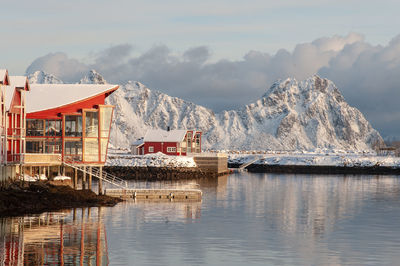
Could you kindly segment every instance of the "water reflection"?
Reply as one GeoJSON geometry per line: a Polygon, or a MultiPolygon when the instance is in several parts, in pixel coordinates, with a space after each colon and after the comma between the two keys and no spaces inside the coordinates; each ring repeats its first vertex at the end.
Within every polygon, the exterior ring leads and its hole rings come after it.
{"type": "Polygon", "coordinates": [[[35,216],[0,219],[0,265],[42,264],[78,264],[161,265],[197,265],[290,264],[303,265],[336,264],[360,264],[367,265],[386,264],[393,265],[400,261],[400,228],[398,224],[400,217],[400,179],[395,176],[323,176],[256,174],[240,173],[226,177],[182,181],[144,182],[130,184],[143,187],[200,187],[203,191],[202,202],[128,201],[111,208],[96,208],[72,210],[59,213],[47,213],[35,216]]]}
{"type": "Polygon", "coordinates": [[[101,265],[108,264],[108,259],[106,233],[104,225],[101,221],[101,208],[93,208],[91,209],[72,210],[60,213],[48,213],[28,217],[6,218],[0,219],[2,240],[0,244],[0,260],[2,265],[22,265],[26,264],[37,265],[51,264],[86,265],[101,265]]]}

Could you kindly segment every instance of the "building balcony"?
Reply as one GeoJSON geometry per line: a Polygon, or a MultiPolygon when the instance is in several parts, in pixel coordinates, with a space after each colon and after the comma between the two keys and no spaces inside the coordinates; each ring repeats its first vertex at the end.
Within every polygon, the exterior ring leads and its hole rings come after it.
{"type": "Polygon", "coordinates": [[[24,165],[27,166],[54,166],[61,165],[62,163],[61,154],[56,154],[36,153],[26,153],[24,156],[24,165]]]}

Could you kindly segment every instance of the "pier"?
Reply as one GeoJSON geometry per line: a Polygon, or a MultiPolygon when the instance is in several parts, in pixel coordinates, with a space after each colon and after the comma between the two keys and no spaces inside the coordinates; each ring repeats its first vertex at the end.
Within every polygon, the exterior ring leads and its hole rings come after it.
{"type": "Polygon", "coordinates": [[[146,200],[159,200],[180,201],[184,200],[199,201],[202,199],[202,191],[198,189],[105,189],[105,195],[113,197],[117,197],[125,199],[146,200]]]}

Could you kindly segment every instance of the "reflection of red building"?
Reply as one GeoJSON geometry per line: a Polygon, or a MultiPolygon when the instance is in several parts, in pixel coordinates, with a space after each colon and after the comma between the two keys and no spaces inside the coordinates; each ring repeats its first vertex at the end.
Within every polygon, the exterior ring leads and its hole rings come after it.
{"type": "Polygon", "coordinates": [[[147,154],[161,152],[168,155],[186,155],[189,153],[201,153],[201,138],[202,132],[198,131],[190,130],[169,130],[167,131],[158,129],[156,130],[148,130],[145,135],[143,140],[143,144],[136,146],[137,154],[147,154]]]}
{"type": "Polygon", "coordinates": [[[56,84],[29,84],[27,78],[23,76],[8,76],[8,71],[3,69],[0,73],[0,96],[1,102],[0,123],[1,147],[0,156],[2,181],[16,177],[18,173],[22,173],[24,166],[35,167],[61,166],[63,162],[101,167],[105,163],[113,110],[113,106],[105,105],[105,98],[118,89],[118,85],[56,84]]]}

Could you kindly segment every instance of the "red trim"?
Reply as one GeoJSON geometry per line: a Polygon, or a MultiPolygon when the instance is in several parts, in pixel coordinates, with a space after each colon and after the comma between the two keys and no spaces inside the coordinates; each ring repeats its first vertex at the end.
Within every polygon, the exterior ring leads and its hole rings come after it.
{"type": "Polygon", "coordinates": [[[119,88],[117,85],[116,87],[97,95],[77,101],[73,103],[50,109],[35,112],[27,113],[27,119],[46,119],[59,118],[60,114],[69,113],[77,113],[82,111],[82,109],[91,109],[100,104],[104,104],[105,98],[119,88]]]}

